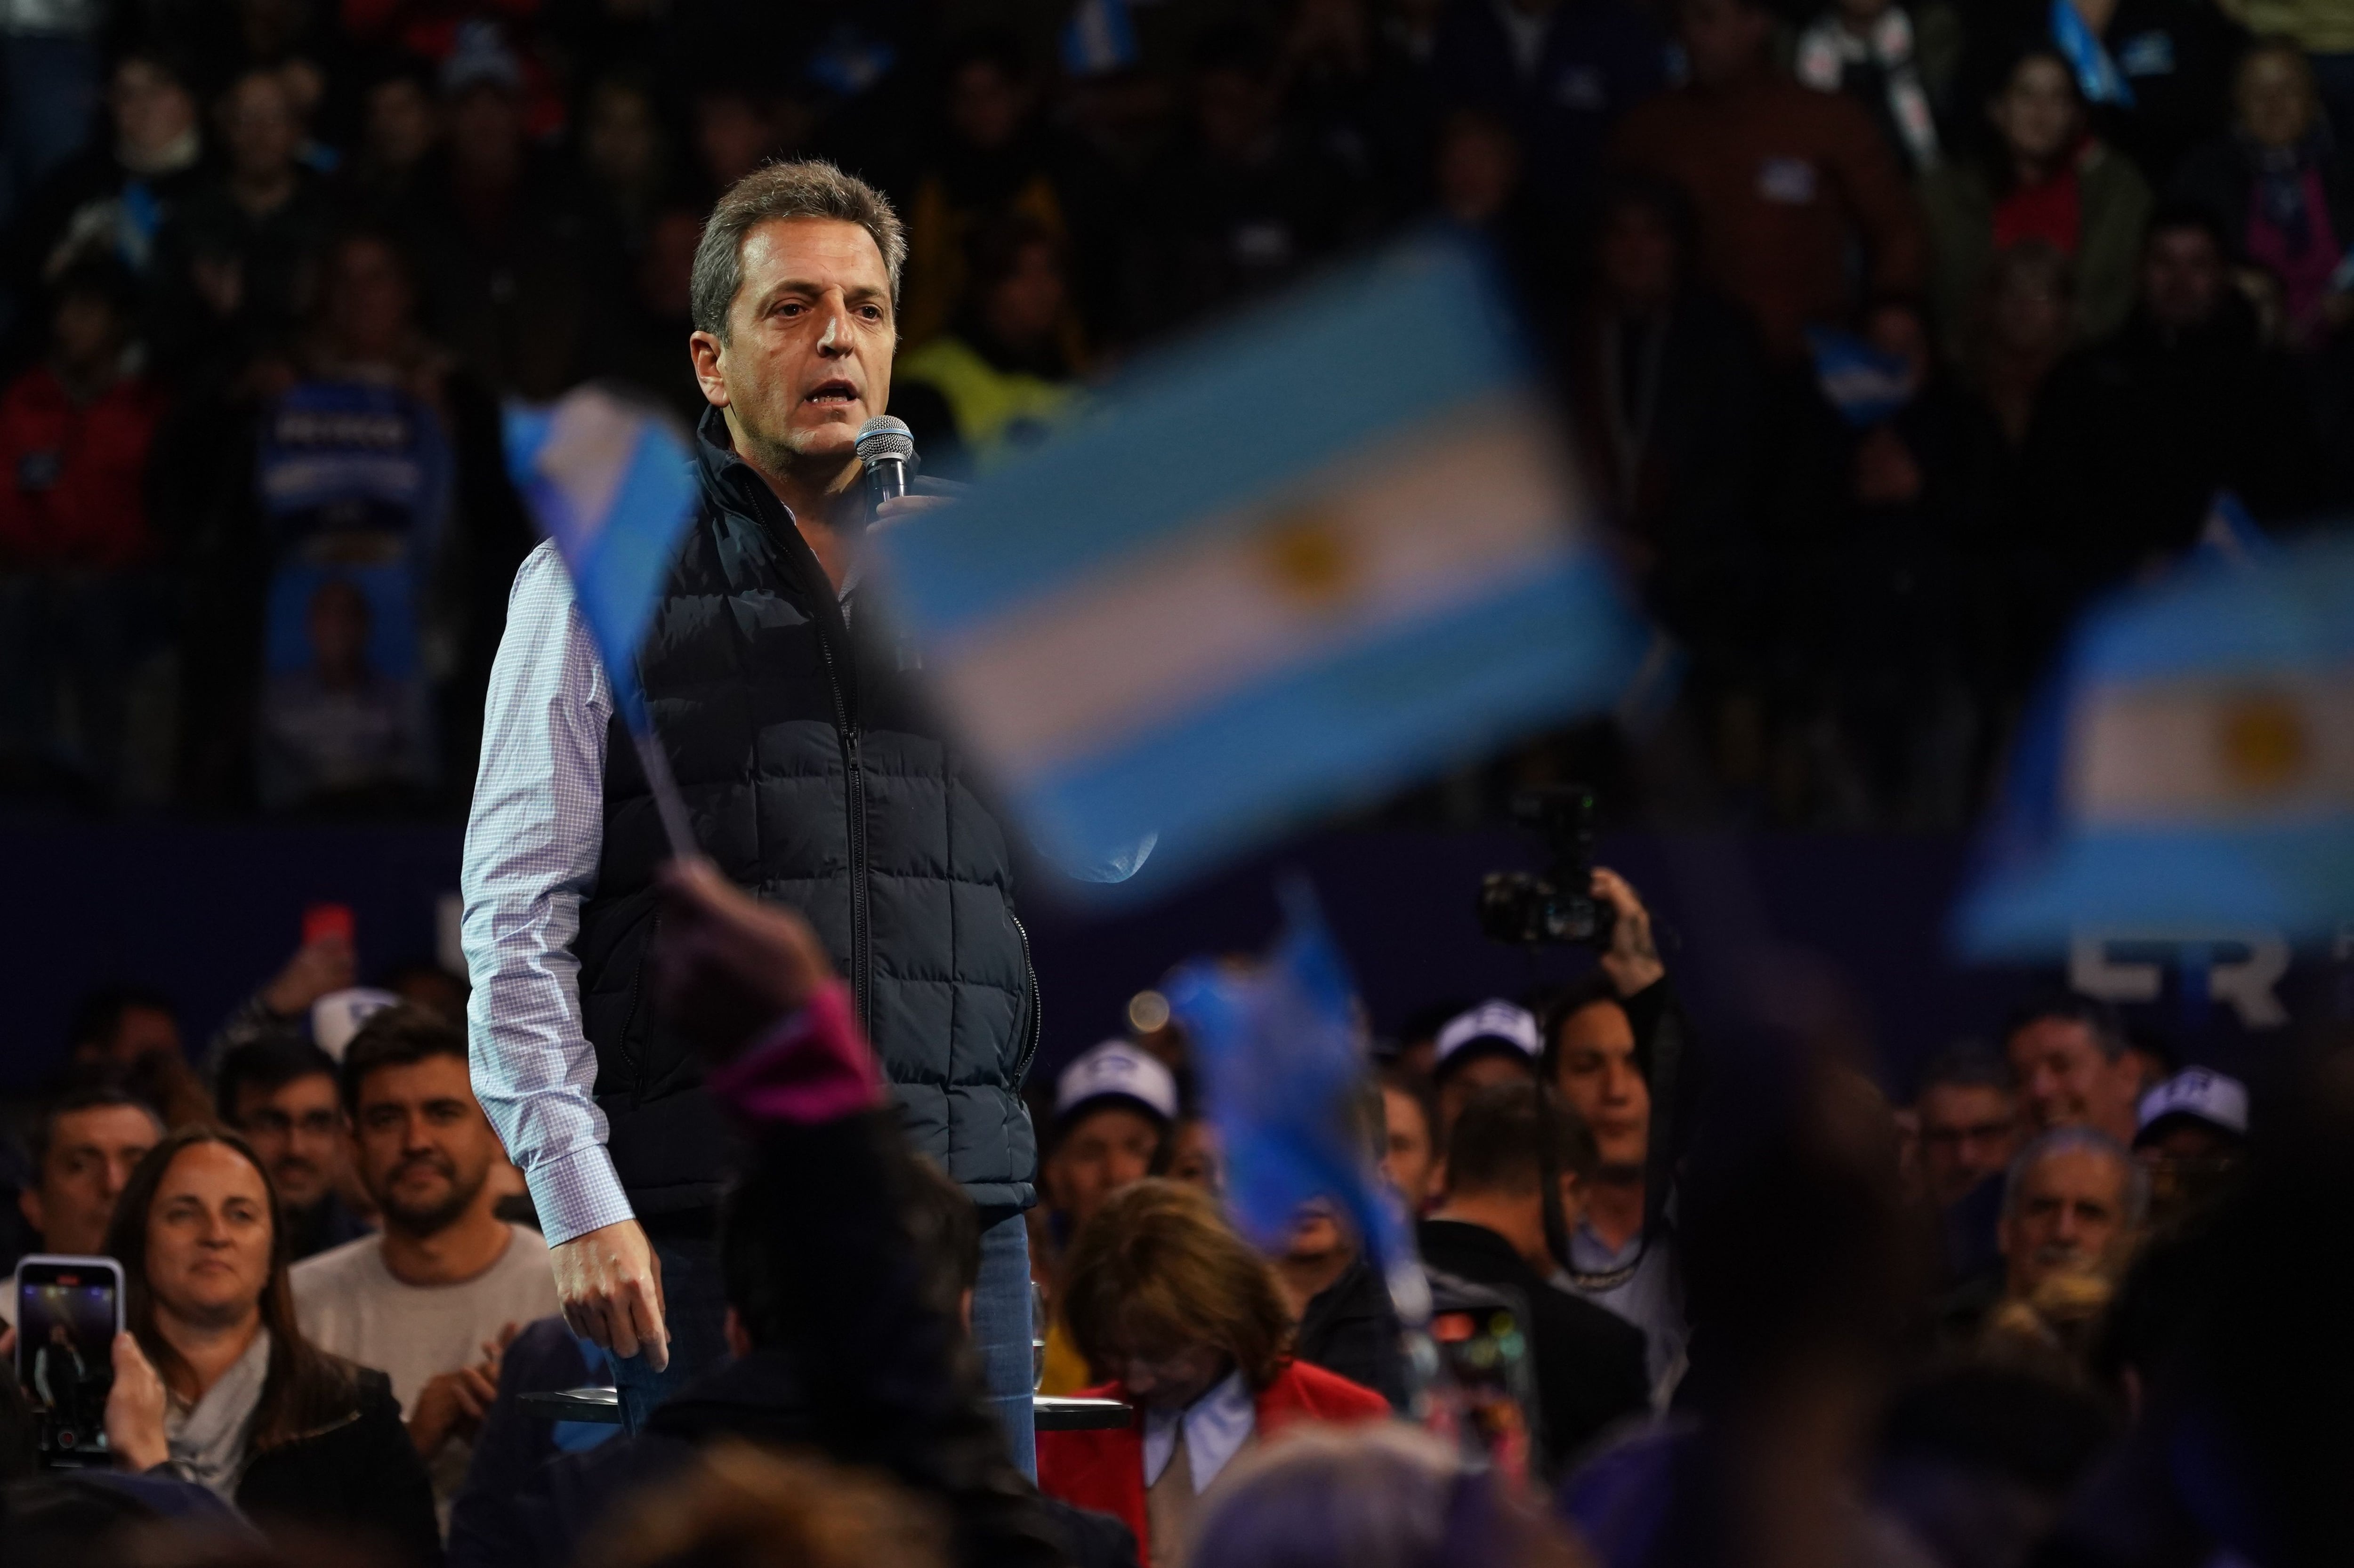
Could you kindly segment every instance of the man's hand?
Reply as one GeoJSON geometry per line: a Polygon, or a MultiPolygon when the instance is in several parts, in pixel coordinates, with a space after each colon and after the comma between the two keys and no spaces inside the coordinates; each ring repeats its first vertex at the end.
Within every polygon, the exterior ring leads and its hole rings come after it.
{"type": "Polygon", "coordinates": [[[482,1342],[482,1359],[480,1362],[433,1377],[420,1392],[407,1428],[419,1456],[429,1459],[450,1437],[475,1433],[495,1398],[504,1352],[519,1332],[519,1326],[510,1320],[493,1340],[482,1342]]]}
{"type": "Polygon", "coordinates": [[[668,1351],[659,1260],[639,1223],[633,1218],[599,1227],[550,1248],[550,1261],[564,1318],[574,1332],[625,1359],[643,1353],[651,1368],[658,1372],[667,1368],[668,1351]]]}
{"type": "Polygon", "coordinates": [[[1649,914],[1632,886],[1612,870],[1596,866],[1592,878],[1591,895],[1609,904],[1616,913],[1609,948],[1600,956],[1599,964],[1621,997],[1630,997],[1659,980],[1666,973],[1655,946],[1649,914]]]}
{"type": "Polygon", "coordinates": [[[355,984],[355,965],[351,943],[341,935],[323,937],[298,948],[287,963],[260,993],[261,1001],[275,1016],[290,1019],[304,1014],[319,998],[355,984]]]}
{"type": "Polygon", "coordinates": [[[714,1060],[726,1061],[804,1004],[811,994],[834,977],[831,960],[805,921],[792,911],[758,902],[732,886],[706,860],[670,861],[656,878],[663,901],[663,927],[656,956],[656,992],[671,1023],[714,1060]]]}
{"type": "Polygon", "coordinates": [[[102,1417],[109,1447],[122,1466],[138,1473],[152,1469],[168,1461],[169,1450],[164,1430],[165,1392],[163,1380],[140,1348],[134,1336],[127,1331],[114,1337],[111,1352],[113,1378],[102,1417]]]}

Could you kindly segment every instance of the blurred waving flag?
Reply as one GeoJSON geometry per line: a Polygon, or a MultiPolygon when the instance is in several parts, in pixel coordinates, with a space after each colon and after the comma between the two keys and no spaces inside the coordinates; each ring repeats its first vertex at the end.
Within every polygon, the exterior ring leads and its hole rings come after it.
{"type": "Polygon", "coordinates": [[[1340,800],[1370,799],[1536,727],[1611,705],[1640,663],[1647,641],[1598,548],[1510,315],[1483,259],[1459,242],[1430,238],[1278,303],[1140,370],[1093,416],[948,508],[883,535],[896,601],[944,703],[1052,859],[1082,864],[1157,832],[1156,863],[1200,868],[1340,800]]]}
{"type": "Polygon", "coordinates": [[[650,408],[589,385],[545,408],[509,403],[503,417],[509,471],[540,532],[555,545],[571,578],[576,602],[606,670],[616,706],[633,737],[663,825],[675,853],[695,850],[691,824],[647,715],[635,657],[682,535],[693,514],[697,492],[686,438],[671,418],[650,408]]]}
{"type": "Polygon", "coordinates": [[[1978,958],[2046,956],[2065,948],[2076,927],[2246,924],[2285,930],[2294,940],[2320,939],[2354,914],[2354,535],[2339,535],[2270,550],[2259,560],[2200,561],[2096,609],[2080,630],[2056,683],[2023,725],[2004,807],[1988,843],[1983,874],[1957,913],[1956,933],[1963,949],[1978,958]]]}
{"type": "Polygon", "coordinates": [[[1186,964],[1163,985],[1163,993],[1193,1044],[1209,1114],[1225,1154],[1229,1202],[1242,1229],[1262,1246],[1277,1247],[1296,1225],[1301,1206],[1320,1198],[1345,1213],[1396,1289],[1415,1261],[1400,1207],[1378,1175],[1359,1097],[1369,1068],[1346,962],[1304,881],[1294,880],[1281,889],[1287,924],[1263,962],[1250,967],[1206,957],[1186,964]]]}
{"type": "Polygon", "coordinates": [[[580,612],[605,663],[618,707],[633,732],[644,732],[647,724],[634,662],[673,556],[692,514],[696,495],[691,456],[682,432],[663,414],[592,386],[582,387],[545,408],[509,404],[504,420],[509,471],[542,534],[553,542],[570,575],[580,612]]]}
{"type": "Polygon", "coordinates": [[[1911,363],[1903,355],[1883,350],[1859,335],[1836,329],[1808,327],[1805,334],[1821,392],[1853,429],[1867,429],[1888,418],[1910,402],[1914,391],[1911,363]]]}
{"type": "Polygon", "coordinates": [[[2049,24],[2053,44],[2074,72],[2081,93],[2087,102],[2133,107],[2136,96],[2112,57],[2072,0],[2051,0],[2049,24]]]}

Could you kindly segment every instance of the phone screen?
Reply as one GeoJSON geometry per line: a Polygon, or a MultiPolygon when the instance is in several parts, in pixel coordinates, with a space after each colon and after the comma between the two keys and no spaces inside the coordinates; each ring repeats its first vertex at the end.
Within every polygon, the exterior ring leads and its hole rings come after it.
{"type": "Polygon", "coordinates": [[[1527,1414],[1533,1399],[1533,1380],[1528,1343],[1514,1312],[1502,1305],[1437,1310],[1432,1317],[1429,1332],[1450,1379],[1452,1397],[1458,1404],[1452,1424],[1471,1438],[1499,1472],[1516,1481],[1526,1479],[1533,1458],[1532,1436],[1527,1414]]]}
{"type": "Polygon", "coordinates": [[[352,909],[346,904],[314,904],[304,910],[301,941],[307,947],[330,938],[339,938],[348,945],[355,938],[355,918],[352,909]]]}
{"type": "Polygon", "coordinates": [[[28,1257],[18,1264],[16,1372],[38,1424],[41,1449],[52,1457],[106,1453],[103,1411],[112,1381],[112,1341],[122,1324],[121,1269],[109,1258],[28,1257]]]}

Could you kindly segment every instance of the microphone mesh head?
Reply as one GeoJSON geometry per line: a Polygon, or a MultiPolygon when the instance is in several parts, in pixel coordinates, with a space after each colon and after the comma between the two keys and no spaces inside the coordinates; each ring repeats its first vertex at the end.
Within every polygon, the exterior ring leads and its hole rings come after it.
{"type": "Polygon", "coordinates": [[[906,423],[896,418],[885,415],[873,418],[861,427],[855,438],[855,453],[863,461],[870,461],[896,457],[903,460],[913,457],[915,449],[911,432],[906,423]]]}

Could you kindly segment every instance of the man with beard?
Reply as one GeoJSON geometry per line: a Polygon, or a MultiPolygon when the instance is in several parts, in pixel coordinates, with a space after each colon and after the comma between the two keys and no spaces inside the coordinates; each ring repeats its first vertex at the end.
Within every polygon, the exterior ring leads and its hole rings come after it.
{"type": "Polygon", "coordinates": [[[405,1003],[371,1015],[347,1046],[340,1079],[355,1169],[381,1216],[383,1231],[310,1258],[292,1272],[300,1329],[314,1345],[388,1374],[413,1442],[429,1467],[443,1514],[465,1472],[475,1431],[496,1393],[501,1352],[521,1326],[559,1311],[545,1245],[538,1233],[497,1218],[490,1178],[502,1149],[471,1091],[465,1033],[431,1013],[405,1003]]]}
{"type": "Polygon", "coordinates": [[[216,1079],[216,1099],[222,1120],[245,1137],[268,1171],[287,1223],[292,1258],[299,1261],[369,1234],[367,1225],[336,1191],[347,1148],[335,1061],[308,1040],[270,1035],[234,1047],[222,1057],[216,1079]]]}

